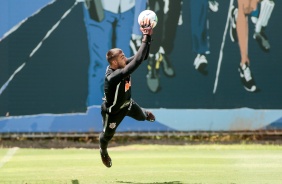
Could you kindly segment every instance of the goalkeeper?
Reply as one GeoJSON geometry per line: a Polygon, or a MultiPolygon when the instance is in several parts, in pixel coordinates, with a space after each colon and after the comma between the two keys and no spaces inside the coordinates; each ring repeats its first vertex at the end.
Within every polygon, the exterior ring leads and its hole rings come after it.
{"type": "Polygon", "coordinates": [[[155,121],[155,117],[151,112],[144,109],[139,106],[131,97],[131,78],[130,74],[134,72],[142,62],[147,59],[150,48],[151,40],[151,36],[154,30],[150,27],[150,23],[149,19],[145,19],[141,24],[140,29],[143,35],[142,42],[137,54],[127,59],[122,50],[118,48],[114,48],[109,50],[106,55],[106,58],[109,64],[106,70],[105,78],[104,83],[104,95],[105,93],[104,101],[101,106],[101,111],[103,122],[103,131],[100,133],[99,138],[100,153],[103,164],[107,167],[112,167],[112,162],[107,150],[108,144],[114,135],[117,128],[126,115],[139,121],[143,121],[147,120],[152,122],[155,121]]]}

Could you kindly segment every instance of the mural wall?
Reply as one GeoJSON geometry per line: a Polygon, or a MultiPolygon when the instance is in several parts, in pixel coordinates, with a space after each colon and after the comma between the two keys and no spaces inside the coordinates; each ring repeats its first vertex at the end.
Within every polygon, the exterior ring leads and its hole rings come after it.
{"type": "Polygon", "coordinates": [[[242,0],[124,0],[120,1],[104,0],[1,0],[0,8],[0,132],[96,132],[102,129],[100,110],[103,94],[103,81],[107,63],[105,55],[110,48],[116,47],[121,48],[128,57],[134,54],[138,48],[141,35],[137,21],[138,13],[145,9],[154,10],[158,16],[158,24],[154,30],[153,41],[149,58],[138,69],[132,76],[132,94],[135,101],[143,107],[150,109],[156,114],[156,124],[141,123],[128,118],[119,126],[118,131],[188,131],[201,130],[206,131],[237,130],[282,129],[282,89],[281,82],[282,54],[279,50],[279,46],[282,41],[281,34],[281,5],[280,1],[264,0],[262,2],[250,4],[242,0]]]}

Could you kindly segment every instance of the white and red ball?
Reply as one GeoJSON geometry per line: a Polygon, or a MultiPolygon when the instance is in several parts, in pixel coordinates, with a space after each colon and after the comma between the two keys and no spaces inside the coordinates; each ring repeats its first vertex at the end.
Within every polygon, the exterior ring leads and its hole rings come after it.
{"type": "Polygon", "coordinates": [[[138,21],[139,25],[140,25],[142,21],[146,18],[149,18],[150,22],[150,26],[153,28],[157,25],[158,21],[158,20],[157,16],[155,12],[151,10],[145,10],[141,12],[138,17],[138,21]]]}

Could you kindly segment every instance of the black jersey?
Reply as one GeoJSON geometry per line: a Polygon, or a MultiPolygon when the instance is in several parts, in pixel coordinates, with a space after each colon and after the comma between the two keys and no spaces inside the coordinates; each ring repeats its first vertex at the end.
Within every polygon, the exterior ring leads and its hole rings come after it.
{"type": "Polygon", "coordinates": [[[108,108],[108,112],[116,112],[122,107],[124,103],[130,101],[131,97],[131,79],[130,75],[124,78],[121,76],[120,71],[121,69],[114,70],[109,67],[108,66],[106,73],[105,83],[104,87],[104,91],[106,99],[106,107],[108,108]]]}
{"type": "Polygon", "coordinates": [[[140,65],[142,61],[147,59],[149,51],[150,43],[151,42],[145,42],[147,43],[142,43],[138,51],[135,56],[132,57],[127,59],[127,64],[124,68],[115,70],[111,68],[108,66],[106,71],[104,85],[104,89],[106,104],[107,111],[110,113],[115,113],[119,111],[122,107],[130,103],[131,97],[131,78],[130,74],[140,65]]]}

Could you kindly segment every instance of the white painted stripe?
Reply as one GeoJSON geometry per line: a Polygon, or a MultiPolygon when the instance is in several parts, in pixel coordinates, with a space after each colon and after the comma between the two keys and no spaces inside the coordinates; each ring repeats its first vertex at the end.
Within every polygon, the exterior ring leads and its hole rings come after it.
{"type": "Polygon", "coordinates": [[[0,89],[0,96],[7,87],[17,73],[24,67],[26,63],[23,63],[20,67],[19,66],[17,70],[16,68],[16,70],[4,84],[0,89]]]}
{"type": "Polygon", "coordinates": [[[29,57],[32,57],[36,51],[40,48],[42,44],[51,34],[59,25],[62,21],[72,10],[77,4],[78,2],[76,1],[72,7],[66,11],[57,23],[53,25],[53,27],[48,31],[44,37],[36,47],[34,48],[29,57]]]}
{"type": "Polygon", "coordinates": [[[214,86],[213,93],[215,94],[217,89],[218,81],[220,70],[221,65],[223,56],[223,51],[225,43],[226,36],[228,29],[231,11],[231,8],[233,4],[234,0],[230,0],[230,2],[228,14],[226,23],[224,33],[222,42],[220,51],[219,56],[219,57],[217,68],[216,75],[214,86]]]}
{"type": "Polygon", "coordinates": [[[4,34],[2,38],[0,38],[0,42],[8,36],[15,31],[25,22],[30,18],[35,16],[36,15],[44,8],[50,5],[56,1],[54,0],[53,1],[49,3],[44,7],[34,13],[34,14],[27,18],[23,20],[19,23],[13,27],[8,31],[4,34]]]}
{"type": "Polygon", "coordinates": [[[2,168],[5,164],[6,163],[10,161],[10,160],[17,151],[19,148],[18,147],[14,147],[14,148],[9,149],[5,156],[3,158],[0,162],[0,168],[2,168]]]}
{"type": "MultiPolygon", "coordinates": [[[[33,50],[29,56],[30,59],[41,46],[43,43],[51,34],[58,26],[61,22],[71,11],[78,3],[78,1],[76,1],[72,7],[66,11],[56,24],[54,24],[52,28],[48,31],[44,37],[39,43],[33,50]]],[[[5,82],[3,86],[0,89],[0,95],[2,94],[4,90],[8,87],[9,84],[18,72],[19,72],[23,69],[26,64],[27,61],[25,61],[10,77],[7,82],[5,82]]],[[[22,23],[17,26],[20,26],[23,22],[22,23]]],[[[13,30],[14,32],[17,28],[14,30],[13,30]]]]}

